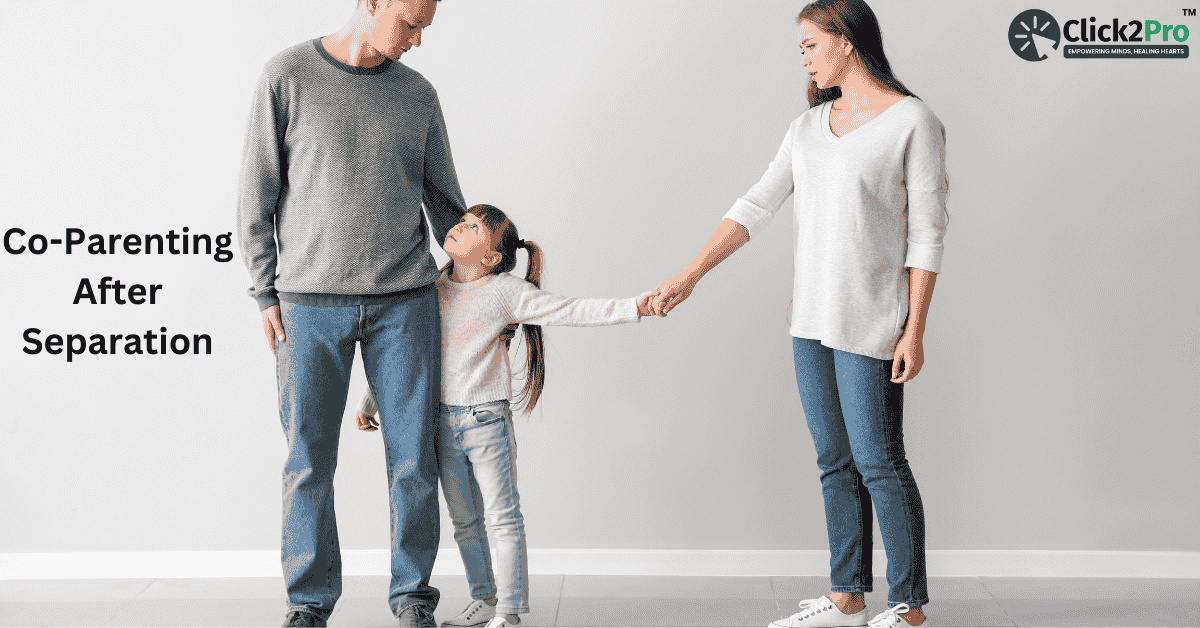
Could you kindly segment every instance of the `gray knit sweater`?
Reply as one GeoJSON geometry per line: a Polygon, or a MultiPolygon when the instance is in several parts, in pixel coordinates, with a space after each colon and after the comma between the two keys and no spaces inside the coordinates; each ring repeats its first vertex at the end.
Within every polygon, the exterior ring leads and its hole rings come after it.
{"type": "Polygon", "coordinates": [[[253,280],[249,293],[263,309],[278,303],[278,293],[337,295],[379,295],[428,286],[439,276],[429,249],[421,207],[423,202],[439,245],[466,210],[453,165],[445,125],[435,89],[422,75],[400,63],[388,61],[371,68],[349,66],[328,55],[317,38],[289,48],[268,61],[254,94],[243,153],[237,211],[240,251],[253,280]]]}

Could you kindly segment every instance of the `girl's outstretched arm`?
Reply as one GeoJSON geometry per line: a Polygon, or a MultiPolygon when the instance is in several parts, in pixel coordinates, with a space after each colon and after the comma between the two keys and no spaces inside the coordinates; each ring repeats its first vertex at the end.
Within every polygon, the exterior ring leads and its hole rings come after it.
{"type": "Polygon", "coordinates": [[[543,326],[568,326],[585,327],[637,322],[641,316],[651,315],[648,303],[653,292],[648,292],[633,298],[618,299],[565,297],[536,287],[527,281],[505,277],[498,280],[504,284],[496,286],[497,292],[512,322],[543,326]]]}
{"type": "Polygon", "coordinates": [[[749,241],[749,231],[741,224],[729,218],[725,218],[696,258],[678,275],[661,283],[655,290],[658,294],[651,304],[656,315],[663,316],[688,297],[701,277],[724,260],[731,254],[749,241]]]}

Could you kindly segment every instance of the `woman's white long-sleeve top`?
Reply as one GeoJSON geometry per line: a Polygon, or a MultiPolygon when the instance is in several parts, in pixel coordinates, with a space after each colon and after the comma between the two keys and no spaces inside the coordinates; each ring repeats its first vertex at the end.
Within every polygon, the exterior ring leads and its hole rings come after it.
{"type": "Polygon", "coordinates": [[[838,138],[829,129],[829,102],[811,108],[791,123],[778,153],[761,179],[724,215],[746,227],[752,239],[794,192],[794,241],[795,273],[790,324],[791,336],[819,340],[827,347],[891,361],[909,311],[909,267],[939,273],[948,214],[945,206],[948,184],[945,168],[945,130],[926,103],[909,95],[858,128],[838,138]]]}

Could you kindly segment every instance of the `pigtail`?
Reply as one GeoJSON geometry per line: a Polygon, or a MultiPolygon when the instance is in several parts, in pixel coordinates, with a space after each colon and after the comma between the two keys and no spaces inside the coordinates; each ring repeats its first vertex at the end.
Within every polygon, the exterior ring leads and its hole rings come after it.
{"type": "MultiPolygon", "coordinates": [[[[544,257],[542,250],[536,243],[520,239],[516,227],[503,211],[491,205],[480,204],[470,207],[467,211],[477,216],[498,239],[496,250],[501,253],[501,260],[491,270],[492,274],[507,273],[515,268],[518,249],[528,250],[529,258],[525,279],[536,287],[540,288],[544,257]]],[[[523,405],[524,412],[531,412],[540,398],[544,386],[545,374],[545,358],[543,328],[538,325],[522,324],[526,345],[525,385],[520,393],[516,395],[517,406],[523,405]]]]}
{"type": "MultiPolygon", "coordinates": [[[[524,403],[524,412],[531,412],[540,398],[545,382],[545,359],[543,330],[540,325],[523,324],[526,347],[526,371],[525,384],[521,392],[517,396],[518,404],[524,403]]],[[[529,255],[525,280],[540,288],[541,275],[544,261],[542,250],[535,242],[520,240],[518,246],[527,250],[529,255]]]]}

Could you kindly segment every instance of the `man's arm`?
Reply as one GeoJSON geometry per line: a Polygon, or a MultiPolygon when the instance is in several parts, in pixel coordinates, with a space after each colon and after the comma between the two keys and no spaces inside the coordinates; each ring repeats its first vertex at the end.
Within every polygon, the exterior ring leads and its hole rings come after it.
{"type": "Polygon", "coordinates": [[[274,287],[277,259],[277,248],[275,236],[275,218],[281,195],[287,186],[287,167],[283,139],[286,128],[286,115],[265,71],[254,92],[242,155],[237,208],[237,221],[240,251],[252,279],[249,295],[257,301],[260,311],[278,305],[278,298],[274,287]]]}
{"type": "Polygon", "coordinates": [[[263,328],[271,350],[275,351],[276,343],[286,340],[274,283],[277,263],[277,246],[275,238],[275,217],[281,195],[287,184],[287,171],[283,140],[287,118],[265,71],[260,79],[253,96],[243,149],[237,209],[237,220],[240,250],[253,282],[247,293],[257,302],[263,316],[263,328]]]}
{"type": "Polygon", "coordinates": [[[435,95],[433,104],[434,110],[425,145],[423,193],[423,200],[433,232],[439,246],[444,245],[448,231],[461,220],[467,209],[454,168],[445,122],[440,106],[435,95]]]}

